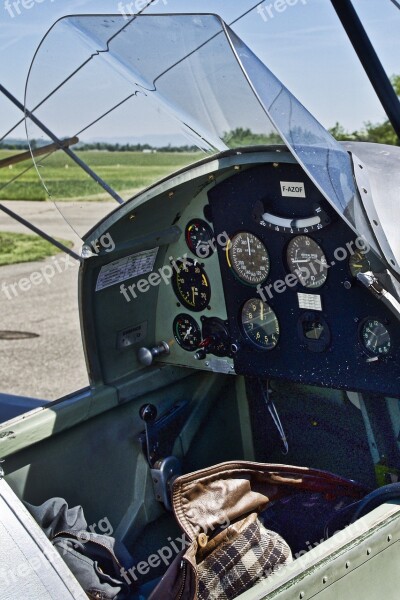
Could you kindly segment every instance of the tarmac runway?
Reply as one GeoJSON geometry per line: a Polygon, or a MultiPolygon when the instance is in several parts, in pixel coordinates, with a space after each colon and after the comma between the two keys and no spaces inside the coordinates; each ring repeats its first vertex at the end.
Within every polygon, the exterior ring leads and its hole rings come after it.
{"type": "MultiPolygon", "coordinates": [[[[77,294],[78,263],[62,253],[42,261],[0,267],[0,393],[23,395],[46,400],[56,399],[88,385],[88,381],[80,333],[77,294]],[[20,287],[21,280],[30,277],[33,272],[38,272],[35,285],[26,283],[20,287]]],[[[65,222],[52,204],[47,202],[14,202],[4,204],[51,235],[73,241],[79,252],[79,238],[65,222]]],[[[101,218],[116,207],[116,203],[88,202],[84,203],[68,203],[66,211],[73,226],[81,235],[101,218]]],[[[29,233],[27,229],[0,211],[0,231],[10,231],[29,233]]]]}

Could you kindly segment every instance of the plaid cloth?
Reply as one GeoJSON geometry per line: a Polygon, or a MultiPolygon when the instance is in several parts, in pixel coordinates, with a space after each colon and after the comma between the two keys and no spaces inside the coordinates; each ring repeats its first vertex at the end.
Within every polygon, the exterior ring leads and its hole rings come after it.
{"type": "Polygon", "coordinates": [[[229,600],[234,598],[249,589],[258,581],[267,577],[292,560],[291,550],[281,536],[274,532],[267,530],[257,519],[238,534],[234,541],[226,541],[219,546],[206,558],[198,566],[199,587],[198,592],[198,600],[229,600]]]}

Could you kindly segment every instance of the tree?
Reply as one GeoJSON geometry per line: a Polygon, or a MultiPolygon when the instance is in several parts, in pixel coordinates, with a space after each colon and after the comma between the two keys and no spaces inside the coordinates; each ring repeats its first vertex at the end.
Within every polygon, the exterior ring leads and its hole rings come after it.
{"type": "MultiPolygon", "coordinates": [[[[359,131],[349,132],[344,129],[344,127],[337,122],[329,131],[338,141],[357,141],[372,142],[393,145],[400,145],[400,141],[395,132],[389,120],[388,119],[381,123],[373,123],[369,121],[364,124],[364,128],[359,131]]],[[[390,79],[397,95],[400,97],[400,75],[395,75],[390,79]]]]}

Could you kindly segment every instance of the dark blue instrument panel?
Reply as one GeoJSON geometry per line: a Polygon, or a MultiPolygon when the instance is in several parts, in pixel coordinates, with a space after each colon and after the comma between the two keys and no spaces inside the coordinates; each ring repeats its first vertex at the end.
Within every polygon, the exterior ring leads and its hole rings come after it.
{"type": "Polygon", "coordinates": [[[268,163],[241,171],[218,184],[208,194],[214,235],[225,233],[231,240],[227,247],[218,247],[219,258],[236,373],[248,376],[285,379],[310,384],[400,396],[400,324],[394,315],[356,280],[357,271],[382,271],[385,267],[369,250],[364,240],[358,238],[320,193],[299,165],[288,163],[268,163]]]}

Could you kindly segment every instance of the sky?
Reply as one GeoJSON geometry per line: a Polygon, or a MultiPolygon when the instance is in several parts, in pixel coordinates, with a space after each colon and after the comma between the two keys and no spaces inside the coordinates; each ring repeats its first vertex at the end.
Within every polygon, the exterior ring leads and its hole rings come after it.
{"type": "MultiPolygon", "coordinates": [[[[233,25],[233,29],[244,41],[326,128],[339,122],[346,128],[352,130],[359,128],[367,121],[378,122],[385,118],[383,110],[328,0],[266,0],[258,10],[254,10],[233,25]]],[[[88,14],[134,12],[142,7],[146,0],[125,1],[113,0],[0,0],[0,82],[23,102],[26,77],[37,46],[46,32],[56,20],[68,14],[88,14]]],[[[390,0],[353,0],[388,74],[400,73],[400,12],[390,0]]],[[[220,14],[225,21],[229,23],[255,4],[256,0],[157,0],[147,13],[211,12],[220,14]]],[[[2,96],[0,102],[0,137],[20,117],[20,113],[2,96]]],[[[25,131],[21,128],[12,135],[24,138],[25,131]]]]}

